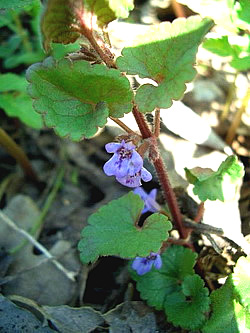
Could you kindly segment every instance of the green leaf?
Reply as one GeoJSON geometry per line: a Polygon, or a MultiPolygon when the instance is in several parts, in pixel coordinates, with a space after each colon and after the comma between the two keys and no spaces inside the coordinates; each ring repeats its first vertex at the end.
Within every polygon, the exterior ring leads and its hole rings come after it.
{"type": "Polygon", "coordinates": [[[250,312],[250,256],[246,257],[241,256],[238,260],[236,266],[232,275],[232,281],[234,288],[234,292],[236,296],[238,301],[240,302],[242,306],[246,307],[250,312]]]}
{"type": "Polygon", "coordinates": [[[43,123],[41,115],[37,114],[34,110],[32,106],[32,102],[26,91],[27,89],[27,82],[25,78],[12,73],[8,73],[6,74],[0,74],[0,107],[5,111],[8,116],[12,117],[16,117],[20,119],[24,123],[32,128],[39,129],[43,127],[43,123]]]}
{"type": "Polygon", "coordinates": [[[129,15],[129,11],[133,9],[134,7],[133,2],[135,1],[131,0],[115,0],[117,1],[111,0],[86,0],[86,2],[91,12],[96,15],[98,23],[99,26],[102,27],[106,25],[117,18],[127,18],[129,15]]]}
{"type": "Polygon", "coordinates": [[[120,70],[129,74],[136,74],[143,78],[152,78],[158,86],[147,84],[141,86],[137,91],[135,100],[139,106],[139,110],[144,113],[152,111],[156,108],[167,108],[171,106],[173,99],[177,100],[181,98],[186,88],[185,83],[191,81],[197,73],[193,67],[197,50],[203,38],[213,24],[210,19],[202,19],[198,16],[192,16],[187,19],[176,19],[173,23],[165,22],[155,26],[149,27],[145,35],[137,37],[132,47],[127,47],[123,49],[122,56],[117,58],[117,65],[120,70]]]}
{"type": "Polygon", "coordinates": [[[238,9],[236,11],[239,19],[248,23],[249,25],[250,23],[250,1],[248,0],[240,0],[238,4],[238,9]]]}
{"type": "Polygon", "coordinates": [[[0,74],[0,92],[6,92],[12,90],[12,91],[15,90],[22,92],[26,92],[27,88],[27,82],[24,77],[17,75],[13,73],[8,73],[4,74],[0,74]]]}
{"type": "Polygon", "coordinates": [[[222,57],[229,56],[238,56],[241,51],[241,49],[239,46],[235,45],[231,45],[228,40],[228,36],[223,36],[220,38],[211,38],[206,40],[202,45],[204,48],[220,56],[224,56],[222,57]]]}
{"type": "Polygon", "coordinates": [[[0,9],[14,9],[27,6],[28,5],[33,3],[35,1],[33,0],[0,0],[0,9]]]}
{"type": "Polygon", "coordinates": [[[186,175],[189,182],[194,185],[193,193],[199,196],[200,201],[211,200],[219,200],[223,201],[228,200],[234,198],[236,191],[236,187],[239,179],[243,177],[244,173],[244,169],[242,165],[238,161],[237,156],[233,155],[229,156],[224,162],[223,161],[217,171],[215,172],[210,169],[197,168],[189,169],[185,168],[186,175]]]}
{"type": "Polygon", "coordinates": [[[240,58],[234,58],[230,63],[231,66],[240,71],[245,71],[249,69],[250,69],[250,55],[248,56],[247,56],[240,58]]]}
{"type": "Polygon", "coordinates": [[[40,129],[43,127],[43,123],[41,115],[37,114],[34,110],[32,106],[32,102],[30,98],[27,94],[23,93],[18,94],[14,93],[10,93],[6,94],[1,94],[0,97],[0,107],[5,111],[8,116],[12,117],[16,117],[20,119],[26,125],[36,129],[40,129]]]}
{"type": "Polygon", "coordinates": [[[128,79],[122,75],[118,70],[110,69],[103,65],[95,65],[91,66],[87,61],[79,61],[72,63],[65,59],[56,62],[52,57],[46,59],[43,63],[34,64],[27,70],[27,79],[30,83],[28,91],[31,97],[35,100],[33,106],[37,112],[44,114],[45,124],[49,127],[53,127],[58,135],[63,137],[68,136],[73,140],[78,141],[84,137],[91,138],[97,131],[98,127],[104,127],[108,116],[121,117],[126,113],[131,111],[132,105],[131,101],[133,96],[128,79]]]}
{"type": "Polygon", "coordinates": [[[20,64],[24,64],[29,65],[35,62],[37,62],[43,60],[44,56],[44,54],[42,51],[38,52],[40,51],[36,52],[28,52],[13,54],[5,59],[4,62],[4,67],[8,69],[10,69],[19,66],[20,64]]]}
{"type": "Polygon", "coordinates": [[[154,268],[146,274],[141,276],[137,274],[134,270],[130,270],[132,277],[137,283],[137,288],[140,292],[142,298],[146,300],[149,305],[154,307],[159,310],[164,309],[164,304],[167,296],[173,293],[181,290],[181,284],[185,277],[194,274],[193,268],[197,254],[187,248],[181,247],[183,246],[172,245],[161,255],[162,261],[162,266],[159,270],[154,268]]]}
{"type": "Polygon", "coordinates": [[[186,329],[196,329],[200,328],[205,321],[205,314],[209,309],[210,300],[208,295],[209,293],[207,288],[204,288],[204,281],[199,277],[201,276],[194,274],[196,275],[190,275],[185,277],[181,286],[181,290],[173,293],[167,296],[165,301],[164,306],[167,317],[175,326],[180,326],[186,329]]]}
{"type": "Polygon", "coordinates": [[[211,296],[211,300],[212,314],[209,319],[204,326],[202,330],[203,333],[237,333],[241,332],[248,333],[250,332],[250,315],[249,311],[245,310],[234,298],[233,291],[233,287],[231,277],[229,277],[224,285],[220,288],[212,292],[211,296]]]}
{"type": "MultiPolygon", "coordinates": [[[[21,39],[20,37],[16,35],[12,35],[6,42],[2,42],[2,45],[0,45],[0,58],[7,58],[10,56],[17,50],[21,43],[21,39]]],[[[0,26],[1,28],[1,24],[0,26]]]]}
{"type": "Polygon", "coordinates": [[[146,219],[141,229],[135,225],[138,221],[144,204],[140,197],[132,192],[129,193],[118,199],[112,201],[108,204],[102,207],[95,213],[90,216],[88,220],[88,226],[83,229],[82,234],[82,239],[79,243],[78,247],[81,253],[80,255],[82,262],[86,263],[95,261],[100,256],[115,255],[124,258],[133,258],[137,256],[143,257],[147,256],[151,252],[158,252],[161,246],[163,241],[167,239],[168,235],[167,231],[171,229],[172,225],[164,215],[157,213],[153,214],[146,219]]]}
{"type": "Polygon", "coordinates": [[[81,27],[80,20],[84,12],[83,0],[47,0],[41,21],[41,30],[43,37],[43,46],[46,52],[49,52],[51,42],[66,44],[75,42],[80,35],[79,31],[81,27]]]}

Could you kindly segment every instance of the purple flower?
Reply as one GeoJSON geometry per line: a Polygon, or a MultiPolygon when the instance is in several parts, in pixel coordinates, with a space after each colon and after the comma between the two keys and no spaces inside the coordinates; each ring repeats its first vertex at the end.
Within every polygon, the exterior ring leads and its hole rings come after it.
{"type": "Polygon", "coordinates": [[[136,257],[133,262],[132,264],[132,268],[136,271],[138,275],[143,275],[150,271],[153,265],[156,269],[160,269],[162,265],[162,260],[159,253],[157,253],[151,252],[149,256],[145,257],[136,257]]]}
{"type": "Polygon", "coordinates": [[[152,176],[150,172],[148,171],[143,167],[142,166],[141,170],[133,175],[131,175],[127,174],[126,176],[122,177],[116,177],[116,180],[122,184],[122,185],[133,188],[136,187],[142,186],[141,179],[146,182],[150,181],[152,178],[152,176]]]}
{"type": "Polygon", "coordinates": [[[142,211],[142,214],[148,212],[153,212],[153,213],[158,211],[162,208],[160,206],[156,201],[157,189],[152,189],[149,194],[146,193],[143,188],[139,187],[133,190],[134,193],[139,195],[144,202],[144,207],[142,211]]]}
{"type": "Polygon", "coordinates": [[[105,146],[107,152],[114,154],[112,158],[105,163],[103,169],[106,175],[111,176],[116,176],[116,180],[123,185],[130,187],[137,187],[141,186],[141,179],[146,182],[150,181],[152,179],[152,175],[143,167],[143,160],[141,156],[137,152],[134,145],[131,143],[126,143],[123,139],[121,143],[110,143],[105,146]]]}
{"type": "Polygon", "coordinates": [[[106,151],[109,153],[114,153],[113,157],[105,163],[103,168],[106,175],[111,176],[113,175],[119,178],[125,177],[126,175],[132,176],[136,174],[136,173],[140,171],[143,165],[143,160],[141,156],[137,153],[133,144],[126,143],[123,139],[121,143],[109,143],[105,145],[106,151]]]}

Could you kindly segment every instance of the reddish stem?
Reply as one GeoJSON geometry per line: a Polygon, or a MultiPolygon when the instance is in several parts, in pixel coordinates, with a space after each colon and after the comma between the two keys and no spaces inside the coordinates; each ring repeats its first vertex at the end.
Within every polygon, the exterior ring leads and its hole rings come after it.
{"type": "MultiPolygon", "coordinates": [[[[162,157],[159,157],[153,162],[160,182],[164,195],[166,201],[170,210],[170,212],[178,230],[181,238],[184,239],[188,236],[188,230],[186,230],[182,222],[182,217],[178,206],[176,197],[174,192],[170,184],[166,168],[163,163],[162,157]]],[[[143,138],[148,138],[153,136],[153,135],[148,126],[146,122],[143,114],[139,112],[136,105],[134,105],[133,112],[135,118],[143,138]]]]}
{"type": "Polygon", "coordinates": [[[199,223],[201,220],[204,214],[204,210],[205,210],[204,206],[204,202],[201,202],[198,207],[197,213],[194,219],[195,222],[199,223]]]}
{"type": "MultiPolygon", "coordinates": [[[[175,194],[171,186],[168,178],[167,171],[160,156],[158,158],[153,162],[161,184],[166,202],[167,202],[173,219],[179,232],[181,238],[183,239],[187,238],[189,232],[185,228],[182,222],[182,218],[177,202],[175,194]]],[[[86,28],[83,21],[82,23],[82,32],[88,39],[96,51],[100,56],[107,66],[115,68],[116,66],[113,60],[108,56],[108,52],[104,52],[97,43],[90,30],[86,28]]],[[[141,133],[143,139],[154,138],[154,135],[151,131],[147,123],[143,114],[139,112],[137,105],[134,103],[133,109],[132,111],[136,121],[141,133]]],[[[159,112],[157,112],[157,118],[161,118],[159,112]]]]}
{"type": "Polygon", "coordinates": [[[154,134],[156,138],[158,138],[160,134],[160,109],[157,108],[155,111],[155,117],[154,121],[155,119],[154,126],[154,134]]]}
{"type": "Polygon", "coordinates": [[[152,133],[145,119],[144,115],[140,112],[139,113],[138,108],[136,104],[134,104],[133,109],[132,111],[138,126],[140,130],[141,134],[144,140],[145,139],[151,137],[152,137],[152,133]]]}

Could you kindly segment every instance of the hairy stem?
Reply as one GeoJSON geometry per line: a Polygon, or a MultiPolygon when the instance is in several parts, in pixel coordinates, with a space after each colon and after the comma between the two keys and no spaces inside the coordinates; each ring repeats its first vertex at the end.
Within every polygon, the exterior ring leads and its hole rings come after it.
{"type": "Polygon", "coordinates": [[[141,134],[143,138],[144,139],[152,137],[152,133],[147,123],[143,114],[138,111],[138,108],[136,104],[134,104],[133,109],[132,111],[138,126],[140,130],[141,134]]]}
{"type": "MultiPolygon", "coordinates": [[[[176,197],[172,188],[169,181],[167,171],[160,156],[154,162],[154,164],[160,183],[162,187],[165,199],[168,204],[172,217],[182,239],[186,238],[189,232],[185,228],[182,221],[182,217],[178,206],[176,197]]],[[[90,30],[86,29],[84,22],[82,22],[82,32],[89,41],[93,47],[107,66],[112,68],[116,68],[115,62],[107,55],[110,53],[109,49],[105,48],[106,52],[99,46],[90,30]]],[[[139,112],[137,105],[134,103],[133,109],[132,111],[140,131],[143,139],[151,138],[155,138],[148,125],[143,114],[139,112]]],[[[161,115],[157,115],[158,119],[161,115]]]]}
{"type": "Polygon", "coordinates": [[[179,232],[181,238],[184,239],[188,236],[188,232],[185,228],[183,224],[182,217],[180,212],[175,194],[171,186],[169,181],[167,172],[162,159],[160,156],[154,163],[155,168],[163,191],[164,196],[168,205],[169,209],[175,224],[179,232]]]}
{"type": "MultiPolygon", "coordinates": [[[[79,33],[83,34],[88,40],[94,49],[106,65],[111,68],[116,68],[116,65],[111,52],[108,47],[105,46],[104,42],[99,39],[99,43],[98,42],[96,38],[94,37],[92,28],[89,28],[86,24],[83,17],[81,17],[80,20],[81,24],[81,28],[79,29],[79,33]],[[102,47],[98,44],[102,44],[102,47]]],[[[87,20],[89,20],[89,18],[84,18],[87,20]]]]}
{"type": "Polygon", "coordinates": [[[204,206],[204,202],[201,202],[198,207],[198,209],[196,215],[194,219],[195,222],[199,223],[201,220],[204,214],[204,208],[205,210],[204,206]]]}
{"type": "MultiPolygon", "coordinates": [[[[170,210],[172,217],[182,239],[186,238],[188,234],[188,230],[186,230],[183,224],[182,217],[178,206],[176,197],[174,192],[170,184],[166,168],[161,157],[159,157],[153,162],[160,182],[164,195],[166,201],[170,210]]],[[[153,137],[153,135],[150,130],[146,122],[143,114],[139,112],[136,105],[135,105],[133,109],[133,113],[137,122],[139,128],[144,139],[146,138],[153,137]]]]}
{"type": "Polygon", "coordinates": [[[28,177],[32,180],[37,182],[38,180],[37,176],[34,171],[30,162],[27,156],[21,147],[15,143],[13,139],[1,128],[0,129],[0,146],[4,147],[9,154],[19,163],[27,177],[28,177]]]}
{"type": "Polygon", "coordinates": [[[156,138],[158,138],[160,134],[160,110],[158,107],[155,111],[154,127],[154,134],[156,138]]]}
{"type": "Polygon", "coordinates": [[[123,129],[129,134],[137,134],[132,130],[125,124],[120,120],[118,118],[110,117],[112,116],[108,117],[123,129]]]}

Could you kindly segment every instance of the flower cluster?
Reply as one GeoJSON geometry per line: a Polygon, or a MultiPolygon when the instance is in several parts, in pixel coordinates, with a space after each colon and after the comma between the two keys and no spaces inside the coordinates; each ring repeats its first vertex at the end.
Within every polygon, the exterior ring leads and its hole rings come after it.
{"type": "Polygon", "coordinates": [[[161,207],[160,206],[156,201],[157,189],[152,189],[148,195],[141,186],[133,190],[134,193],[139,195],[144,202],[144,207],[142,211],[142,215],[143,214],[147,212],[152,212],[154,213],[160,211],[161,207]]]}
{"type": "Polygon", "coordinates": [[[143,275],[150,271],[153,266],[157,269],[160,269],[162,265],[162,260],[159,253],[157,253],[151,252],[149,256],[145,257],[136,257],[133,262],[132,264],[132,268],[136,271],[138,275],[143,275]]]}
{"type": "Polygon", "coordinates": [[[114,154],[112,158],[106,162],[103,168],[106,175],[109,176],[115,176],[117,181],[124,185],[132,188],[141,186],[141,179],[146,182],[150,181],[152,179],[152,175],[143,166],[143,160],[142,158],[135,149],[136,147],[130,142],[126,143],[123,139],[121,143],[116,143],[112,142],[105,145],[105,148],[108,153],[112,153],[114,154]]]}

